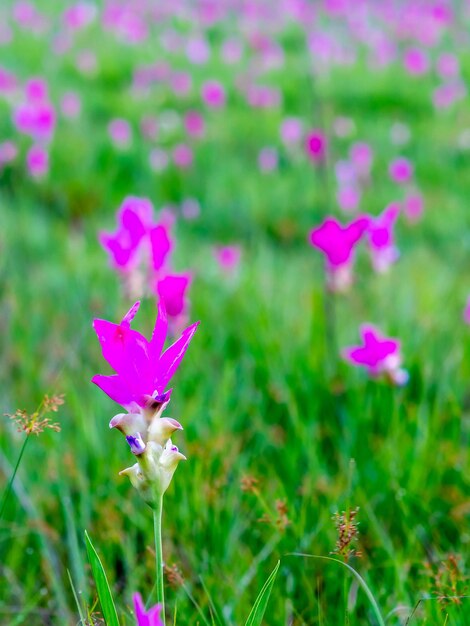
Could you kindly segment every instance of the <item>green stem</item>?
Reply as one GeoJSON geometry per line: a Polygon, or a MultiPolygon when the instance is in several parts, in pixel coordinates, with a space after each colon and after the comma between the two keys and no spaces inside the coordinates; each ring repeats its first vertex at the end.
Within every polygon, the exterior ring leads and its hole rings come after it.
{"type": "Polygon", "coordinates": [[[22,445],[15,467],[11,477],[4,494],[0,511],[0,519],[2,519],[6,506],[8,498],[11,492],[13,483],[17,472],[29,438],[29,434],[27,434],[22,445]]]}
{"type": "Polygon", "coordinates": [[[154,529],[155,543],[156,565],[156,579],[157,601],[162,606],[161,613],[161,618],[164,626],[165,626],[165,612],[164,589],[163,551],[162,550],[162,522],[163,500],[163,494],[157,496],[156,501],[156,507],[154,510],[154,529]]]}

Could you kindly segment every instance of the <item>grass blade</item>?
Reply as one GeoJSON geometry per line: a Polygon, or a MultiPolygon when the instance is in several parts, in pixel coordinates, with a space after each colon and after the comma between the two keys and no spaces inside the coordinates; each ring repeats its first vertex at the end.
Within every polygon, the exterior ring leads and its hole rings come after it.
{"type": "Polygon", "coordinates": [[[67,568],[67,572],[70,583],[76,604],[80,619],[80,626],[85,626],[86,624],[85,618],[82,609],[76,590],[69,570],[67,568]]]}
{"type": "Polygon", "coordinates": [[[260,626],[266,609],[280,564],[279,560],[263,586],[256,600],[245,624],[245,626],[260,626]]]}
{"type": "Polygon", "coordinates": [[[100,602],[104,618],[107,626],[119,626],[119,622],[114,602],[107,578],[101,561],[92,543],[87,531],[85,531],[86,546],[98,595],[100,602]]]}

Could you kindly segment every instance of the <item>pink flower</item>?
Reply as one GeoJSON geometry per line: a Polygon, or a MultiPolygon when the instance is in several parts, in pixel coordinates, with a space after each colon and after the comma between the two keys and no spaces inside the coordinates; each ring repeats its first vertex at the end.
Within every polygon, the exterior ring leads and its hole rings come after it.
{"type": "Polygon", "coordinates": [[[192,166],[193,159],[193,154],[192,150],[188,145],[184,144],[177,144],[173,150],[173,160],[176,166],[182,169],[186,169],[192,166]]]}
{"type": "Polygon", "coordinates": [[[117,374],[107,376],[98,374],[92,378],[92,382],[111,398],[130,412],[138,412],[154,400],[169,395],[165,390],[180,364],[199,323],[195,323],[184,330],[180,338],[169,347],[165,352],[161,353],[165,342],[168,325],[164,303],[158,305],[158,314],[151,339],[147,340],[144,336],[130,327],[131,323],[139,308],[141,302],[136,302],[124,317],[119,325],[105,320],[95,319],[93,325],[102,349],[102,355],[117,374]]]}
{"type": "Polygon", "coordinates": [[[239,265],[241,257],[241,250],[239,246],[233,245],[227,246],[222,246],[214,248],[214,255],[217,262],[222,270],[228,273],[233,273],[239,265]]]}
{"type": "Polygon", "coordinates": [[[238,39],[231,38],[224,41],[222,45],[221,54],[223,61],[228,64],[232,64],[237,63],[240,59],[243,53],[243,46],[242,42],[238,39]]]}
{"type": "Polygon", "coordinates": [[[403,157],[399,157],[390,163],[389,170],[389,174],[392,180],[397,183],[402,184],[406,183],[410,181],[413,175],[413,165],[407,158],[403,157]]]}
{"type": "Polygon", "coordinates": [[[53,105],[48,101],[47,86],[43,79],[36,78],[28,81],[25,87],[25,91],[26,101],[18,105],[14,111],[13,118],[15,125],[19,131],[30,136],[36,141],[49,141],[52,137],[56,121],[55,111],[53,105]]]}
{"type": "Polygon", "coordinates": [[[318,129],[316,129],[309,132],[306,139],[306,150],[307,154],[311,160],[315,163],[320,163],[324,161],[326,154],[327,141],[324,132],[318,129]]]}
{"type": "Polygon", "coordinates": [[[97,10],[95,6],[89,2],[81,1],[67,8],[63,14],[63,20],[66,26],[73,30],[78,30],[84,28],[94,20],[97,10]]]}
{"type": "Polygon", "coordinates": [[[405,52],[404,59],[404,64],[405,68],[409,74],[414,75],[421,75],[426,73],[429,69],[429,60],[427,55],[424,51],[419,48],[410,48],[405,52]]]}
{"type": "Polygon", "coordinates": [[[424,200],[421,194],[417,193],[412,193],[405,198],[404,205],[404,212],[406,217],[409,222],[414,223],[418,222],[421,218],[424,211],[424,200]]]}
{"type": "Polygon", "coordinates": [[[79,96],[76,92],[70,91],[63,94],[61,102],[61,110],[64,117],[71,119],[77,118],[80,114],[81,110],[81,101],[79,96]]]}
{"type": "Polygon", "coordinates": [[[348,185],[346,186],[342,186],[338,191],[337,196],[337,200],[340,207],[343,211],[348,212],[354,212],[358,208],[361,196],[360,191],[353,185],[348,185]]]}
{"type": "Polygon", "coordinates": [[[356,366],[366,367],[370,377],[377,377],[383,375],[392,383],[398,385],[405,385],[409,377],[407,371],[400,368],[401,364],[400,343],[397,339],[383,337],[375,327],[369,324],[361,326],[360,331],[363,345],[346,348],[343,352],[343,356],[347,361],[356,366]]]}
{"type": "Polygon", "coordinates": [[[469,296],[466,303],[464,310],[463,317],[465,323],[470,325],[470,296],[469,296]]]}
{"type": "Polygon", "coordinates": [[[156,139],[158,135],[159,124],[157,118],[154,116],[143,116],[140,122],[140,128],[141,132],[145,139],[151,140],[151,141],[156,139]]]}
{"type": "Polygon", "coordinates": [[[369,225],[369,218],[365,216],[360,216],[344,227],[335,218],[329,217],[318,227],[311,231],[309,237],[311,245],[319,249],[325,255],[328,284],[329,288],[334,291],[344,291],[352,284],[352,268],[355,247],[360,240],[369,225]]]}
{"type": "Polygon", "coordinates": [[[160,172],[166,169],[167,165],[168,167],[169,159],[168,154],[163,149],[159,148],[154,148],[149,155],[149,163],[152,170],[156,172],[160,172]]]}
{"type": "Polygon", "coordinates": [[[100,243],[107,252],[110,258],[112,264],[117,270],[126,271],[135,265],[137,258],[137,252],[141,242],[151,224],[153,210],[153,206],[149,199],[130,196],[123,201],[118,211],[117,217],[118,225],[117,230],[113,233],[102,232],[99,236],[100,243]]]}
{"type": "Polygon", "coordinates": [[[220,108],[224,106],[226,101],[225,89],[221,83],[212,79],[211,81],[206,81],[203,85],[201,94],[204,101],[207,105],[213,108],[220,108]]]}
{"type": "Polygon", "coordinates": [[[280,129],[280,133],[282,141],[286,145],[298,144],[301,140],[302,136],[302,124],[299,118],[292,117],[288,117],[283,120],[280,129]]]}
{"type": "Polygon", "coordinates": [[[447,52],[443,52],[438,58],[436,64],[437,73],[443,78],[453,78],[458,76],[460,69],[459,64],[459,60],[454,54],[447,52]]]}
{"type": "Polygon", "coordinates": [[[186,48],[186,54],[189,61],[194,64],[205,64],[209,60],[210,54],[210,47],[208,43],[204,38],[199,37],[197,38],[190,38],[187,43],[186,48]]]}
{"type": "Polygon", "coordinates": [[[158,280],[156,286],[156,291],[161,300],[164,304],[167,312],[170,317],[176,318],[186,313],[188,306],[186,295],[192,280],[192,276],[188,273],[182,274],[169,274],[158,280]]]}
{"type": "Polygon", "coordinates": [[[171,88],[176,95],[182,96],[186,95],[190,92],[192,84],[192,80],[191,75],[185,72],[174,72],[170,79],[171,88]]]}
{"type": "Polygon", "coordinates": [[[367,236],[372,256],[372,263],[375,271],[381,273],[387,271],[390,265],[394,263],[399,257],[399,253],[394,242],[393,229],[400,212],[400,206],[396,203],[392,203],[386,207],[382,214],[374,218],[370,218],[369,225],[367,231],[367,236]]]}
{"type": "Polygon", "coordinates": [[[276,148],[266,147],[259,152],[258,159],[258,163],[259,169],[263,172],[269,172],[273,171],[277,169],[278,163],[278,154],[276,148]]]}
{"type": "Polygon", "coordinates": [[[13,142],[9,141],[4,141],[6,142],[0,143],[0,169],[6,164],[11,162],[17,157],[18,151],[17,146],[13,142]]]}
{"type": "Polygon", "coordinates": [[[152,267],[155,272],[158,272],[163,267],[168,256],[173,247],[173,243],[169,232],[169,228],[166,224],[162,223],[154,226],[148,231],[150,242],[152,262],[152,267]]]}
{"type": "Polygon", "coordinates": [[[0,66],[0,94],[7,94],[11,93],[15,90],[17,85],[17,81],[15,75],[11,73],[4,68],[0,66]]]}
{"type": "Polygon", "coordinates": [[[121,148],[125,148],[129,147],[132,139],[131,128],[129,123],[127,120],[120,118],[115,118],[109,123],[108,128],[108,132],[113,143],[116,147],[121,148]]]}
{"type": "Polygon", "coordinates": [[[26,159],[29,172],[32,177],[38,179],[42,178],[49,172],[49,156],[47,151],[40,145],[33,145],[28,151],[26,159]]]}
{"type": "Polygon", "coordinates": [[[133,600],[136,620],[136,626],[163,626],[163,622],[161,616],[162,607],[159,603],[147,611],[146,611],[140,594],[136,592],[133,596],[133,600]]]}
{"type": "Polygon", "coordinates": [[[204,119],[202,115],[196,111],[188,111],[184,118],[184,122],[187,133],[191,136],[201,138],[204,134],[205,128],[204,119]]]}
{"type": "Polygon", "coordinates": [[[373,153],[370,145],[364,142],[355,142],[350,149],[350,159],[358,176],[363,177],[369,177],[373,159],[373,153]]]}

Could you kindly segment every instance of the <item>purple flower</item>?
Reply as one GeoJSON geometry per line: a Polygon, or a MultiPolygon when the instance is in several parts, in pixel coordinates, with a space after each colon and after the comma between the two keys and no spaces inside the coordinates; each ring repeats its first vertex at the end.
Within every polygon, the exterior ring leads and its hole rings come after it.
{"type": "Polygon", "coordinates": [[[39,145],[33,145],[29,150],[26,157],[28,171],[33,178],[38,179],[45,177],[49,170],[49,156],[47,150],[39,145]]]}
{"type": "Polygon", "coordinates": [[[167,332],[167,320],[165,307],[162,301],[158,307],[158,314],[153,333],[150,341],[129,326],[138,310],[141,302],[136,302],[124,317],[119,325],[105,320],[95,319],[93,325],[102,348],[103,357],[115,371],[115,375],[95,375],[91,380],[113,400],[131,412],[144,408],[158,396],[162,396],[169,382],[178,368],[199,322],[193,324],[184,330],[180,338],[161,355],[167,332]]]}
{"type": "Polygon", "coordinates": [[[386,207],[382,214],[377,217],[370,219],[369,225],[367,231],[367,236],[372,256],[372,261],[375,271],[381,273],[387,271],[390,265],[394,263],[399,257],[399,253],[394,242],[393,229],[400,212],[400,205],[396,203],[392,203],[386,207]]]}
{"type": "Polygon", "coordinates": [[[140,593],[136,593],[133,595],[133,599],[136,621],[136,626],[163,626],[163,622],[161,618],[161,612],[162,608],[160,604],[158,604],[146,611],[140,593]]]}
{"type": "Polygon", "coordinates": [[[409,182],[413,175],[413,165],[407,158],[403,157],[399,157],[393,161],[392,161],[389,167],[389,173],[392,180],[400,184],[403,184],[409,182]]]}
{"type": "Polygon", "coordinates": [[[343,352],[343,356],[347,361],[356,366],[360,366],[367,369],[369,376],[376,377],[383,375],[396,385],[404,385],[408,380],[408,373],[404,370],[400,368],[401,364],[400,342],[393,338],[383,337],[379,331],[372,325],[366,324],[361,326],[360,331],[362,341],[362,345],[346,348],[343,352]]]}
{"type": "Polygon", "coordinates": [[[211,80],[205,82],[202,87],[201,94],[204,101],[208,106],[215,108],[219,108],[224,106],[226,101],[226,97],[225,90],[222,84],[215,80],[211,80]]]}
{"type": "Polygon", "coordinates": [[[327,143],[326,137],[324,133],[320,129],[316,129],[309,132],[306,138],[306,143],[305,145],[307,154],[312,161],[316,163],[320,163],[324,161],[326,155],[327,143]]]}
{"type": "Polygon", "coordinates": [[[318,227],[310,231],[309,242],[325,254],[329,288],[334,291],[342,291],[348,288],[352,281],[352,265],[354,257],[354,249],[369,225],[369,218],[365,216],[360,216],[344,227],[335,218],[329,217],[318,227]]]}

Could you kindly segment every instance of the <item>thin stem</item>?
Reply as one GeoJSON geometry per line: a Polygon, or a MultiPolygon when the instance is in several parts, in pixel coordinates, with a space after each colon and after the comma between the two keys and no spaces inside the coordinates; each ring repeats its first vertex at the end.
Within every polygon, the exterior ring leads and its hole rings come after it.
{"type": "Polygon", "coordinates": [[[30,435],[28,433],[25,438],[20,451],[16,464],[11,477],[4,494],[0,511],[0,519],[2,519],[6,506],[8,498],[11,492],[13,483],[21,461],[23,455],[30,435]]]}
{"type": "Polygon", "coordinates": [[[154,529],[155,543],[156,565],[156,579],[157,601],[161,606],[161,618],[164,626],[165,626],[165,612],[164,589],[163,551],[162,550],[162,522],[163,500],[163,494],[156,497],[156,507],[154,510],[154,529]]]}

